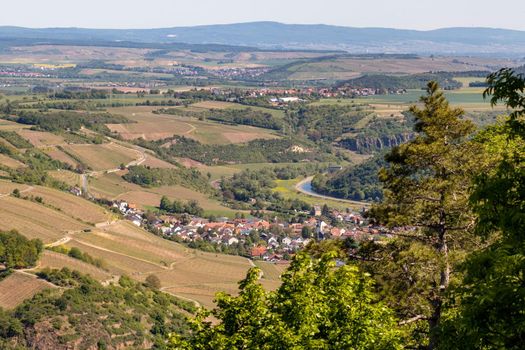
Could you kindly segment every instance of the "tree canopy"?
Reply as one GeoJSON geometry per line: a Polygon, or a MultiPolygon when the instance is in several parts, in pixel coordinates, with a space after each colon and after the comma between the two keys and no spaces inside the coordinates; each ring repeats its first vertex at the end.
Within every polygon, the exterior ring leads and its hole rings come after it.
{"type": "Polygon", "coordinates": [[[337,266],[336,254],[332,252],[325,253],[318,259],[304,252],[298,254],[282,277],[282,285],[276,291],[268,292],[257,282],[262,272],[257,268],[252,268],[239,284],[239,296],[232,296],[221,292],[217,298],[217,308],[210,313],[220,321],[215,325],[205,319],[211,314],[202,310],[197,318],[193,320],[191,336],[187,339],[175,335],[171,336],[171,349],[369,349],[400,349],[401,333],[397,330],[396,321],[391,310],[378,301],[373,292],[373,284],[371,278],[352,265],[337,266]]]}

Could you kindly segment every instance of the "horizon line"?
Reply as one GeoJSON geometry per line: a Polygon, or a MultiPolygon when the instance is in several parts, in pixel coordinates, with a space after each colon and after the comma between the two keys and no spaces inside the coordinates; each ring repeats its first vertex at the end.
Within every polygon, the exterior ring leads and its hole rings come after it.
{"type": "Polygon", "coordinates": [[[103,26],[99,27],[79,26],[46,26],[36,27],[20,25],[0,25],[0,28],[14,28],[38,30],[57,29],[76,29],[99,30],[157,30],[168,29],[191,28],[217,26],[226,26],[250,24],[274,24],[290,26],[319,26],[334,27],[352,29],[383,29],[405,31],[428,32],[449,29],[483,29],[500,30],[521,32],[525,32],[525,29],[506,28],[502,27],[480,26],[460,26],[440,27],[428,29],[421,29],[393,27],[369,26],[354,26],[333,24],[317,23],[291,23],[267,20],[262,20],[258,21],[234,22],[223,23],[200,24],[177,26],[145,27],[107,27],[103,26]]]}

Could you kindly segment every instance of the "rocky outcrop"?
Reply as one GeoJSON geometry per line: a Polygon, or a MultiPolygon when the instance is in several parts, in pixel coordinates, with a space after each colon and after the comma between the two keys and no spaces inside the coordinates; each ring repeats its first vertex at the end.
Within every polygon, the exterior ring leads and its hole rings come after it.
{"type": "Polygon", "coordinates": [[[414,133],[402,133],[404,134],[390,135],[386,135],[378,137],[363,136],[359,135],[352,137],[346,138],[339,141],[339,146],[352,151],[363,154],[369,154],[380,150],[397,146],[410,140],[414,137],[414,133]]]}

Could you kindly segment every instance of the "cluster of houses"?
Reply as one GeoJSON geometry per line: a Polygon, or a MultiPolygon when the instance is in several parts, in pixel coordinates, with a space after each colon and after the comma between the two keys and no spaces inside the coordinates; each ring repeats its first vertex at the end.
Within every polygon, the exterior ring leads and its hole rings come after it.
{"type": "Polygon", "coordinates": [[[265,67],[248,68],[238,67],[231,67],[233,68],[210,69],[206,70],[207,73],[213,76],[225,79],[231,79],[235,78],[236,79],[243,78],[247,79],[250,78],[255,78],[269,72],[270,69],[265,67]]]}
{"type": "Polygon", "coordinates": [[[127,220],[138,226],[145,226],[168,238],[188,243],[202,241],[217,245],[232,247],[244,246],[246,252],[254,259],[261,259],[277,263],[284,261],[306,245],[313,239],[319,240],[330,239],[344,239],[350,237],[357,240],[372,239],[382,233],[380,229],[369,226],[360,214],[349,211],[341,212],[333,209],[330,213],[333,222],[327,222],[326,218],[322,217],[320,207],[316,206],[310,216],[304,222],[283,222],[276,220],[272,222],[258,218],[239,218],[235,219],[219,218],[214,221],[198,217],[192,217],[182,218],[169,215],[160,215],[149,221],[144,217],[144,212],[134,204],[123,201],[117,201],[113,203],[113,207],[118,209],[127,220]],[[255,232],[257,237],[257,243],[250,239],[255,232]]]}

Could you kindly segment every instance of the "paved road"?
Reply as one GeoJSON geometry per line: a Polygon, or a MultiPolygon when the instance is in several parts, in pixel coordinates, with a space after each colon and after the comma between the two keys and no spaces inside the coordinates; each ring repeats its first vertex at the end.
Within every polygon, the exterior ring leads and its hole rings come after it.
{"type": "Polygon", "coordinates": [[[306,189],[306,185],[310,184],[314,176],[310,176],[296,184],[295,189],[300,192],[307,195],[314,197],[346,203],[366,207],[370,206],[370,203],[350,200],[333,197],[319,194],[310,189],[306,189]]]}

